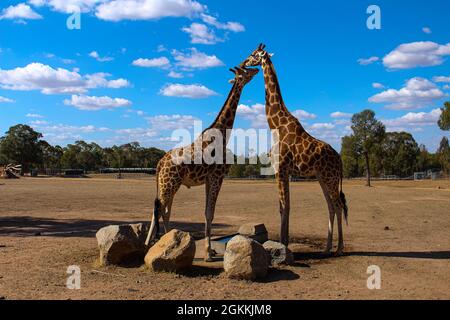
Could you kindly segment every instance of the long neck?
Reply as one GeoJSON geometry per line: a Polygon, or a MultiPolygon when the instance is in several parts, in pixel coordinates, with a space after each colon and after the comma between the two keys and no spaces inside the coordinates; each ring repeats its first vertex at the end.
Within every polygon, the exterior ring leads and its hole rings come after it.
{"type": "Polygon", "coordinates": [[[238,105],[242,92],[243,86],[239,85],[235,83],[230,91],[228,97],[221,110],[212,124],[209,129],[215,128],[214,129],[224,130],[233,128],[235,118],[238,105]]]}
{"type": "Polygon", "coordinates": [[[267,54],[262,60],[262,67],[264,75],[265,84],[266,100],[266,112],[267,118],[269,122],[269,126],[274,128],[278,126],[278,124],[273,122],[272,120],[280,116],[291,116],[284,103],[282,96],[281,91],[276,73],[275,68],[269,56],[267,54]]]}

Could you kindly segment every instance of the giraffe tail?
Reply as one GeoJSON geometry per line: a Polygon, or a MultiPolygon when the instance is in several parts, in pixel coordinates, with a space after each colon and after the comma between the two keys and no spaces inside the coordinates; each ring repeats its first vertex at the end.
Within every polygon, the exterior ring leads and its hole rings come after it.
{"type": "Polygon", "coordinates": [[[341,176],[340,187],[341,191],[340,192],[340,199],[344,215],[345,220],[346,222],[347,227],[348,225],[348,207],[345,195],[342,190],[343,190],[342,185],[343,176],[342,178],[341,176]]]}

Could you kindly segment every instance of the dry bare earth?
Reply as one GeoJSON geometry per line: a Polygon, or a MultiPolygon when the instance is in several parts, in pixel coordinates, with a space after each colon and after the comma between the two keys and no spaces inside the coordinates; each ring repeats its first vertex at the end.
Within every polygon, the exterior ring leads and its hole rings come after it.
{"type": "MultiPolygon", "coordinates": [[[[295,253],[296,265],[278,270],[272,270],[266,280],[253,283],[226,279],[216,264],[206,265],[198,261],[190,274],[180,275],[166,273],[154,274],[141,268],[97,268],[93,262],[97,255],[95,233],[101,226],[128,222],[145,221],[149,218],[155,190],[154,179],[98,179],[25,178],[16,181],[8,180],[0,182],[0,295],[9,299],[275,299],[360,299],[411,298],[450,299],[450,182],[379,182],[371,189],[362,186],[362,182],[346,182],[344,186],[350,209],[350,226],[344,229],[347,255],[339,258],[325,257],[319,253],[325,247],[327,228],[327,209],[319,185],[315,183],[291,183],[291,248],[295,253]],[[82,271],[81,290],[66,289],[66,268],[70,265],[79,265],[82,271]],[[380,266],[382,273],[382,290],[367,290],[367,268],[370,264],[380,266]]],[[[233,233],[245,222],[260,221],[266,224],[271,238],[278,239],[279,222],[277,188],[275,183],[226,181],[219,199],[213,232],[217,235],[233,233]]],[[[193,232],[200,238],[203,230],[204,187],[189,189],[182,188],[175,199],[173,213],[174,227],[193,232]]]]}

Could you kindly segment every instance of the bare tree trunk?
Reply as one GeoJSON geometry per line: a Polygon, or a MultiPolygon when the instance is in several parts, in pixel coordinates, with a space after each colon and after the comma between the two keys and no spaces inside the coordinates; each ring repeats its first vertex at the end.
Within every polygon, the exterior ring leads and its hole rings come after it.
{"type": "Polygon", "coordinates": [[[367,152],[364,153],[366,168],[366,186],[371,187],[370,172],[369,156],[367,152]]]}

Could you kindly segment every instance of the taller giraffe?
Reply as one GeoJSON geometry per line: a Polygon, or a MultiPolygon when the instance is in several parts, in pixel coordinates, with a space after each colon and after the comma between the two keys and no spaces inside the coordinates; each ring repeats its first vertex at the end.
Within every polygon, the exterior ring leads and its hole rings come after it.
{"type": "Polygon", "coordinates": [[[281,220],[281,230],[280,234],[281,242],[286,245],[289,243],[289,213],[290,209],[289,182],[290,175],[309,177],[316,176],[321,186],[328,205],[329,215],[328,235],[326,252],[331,252],[332,248],[334,218],[336,214],[338,225],[338,247],[335,255],[342,254],[344,247],[342,225],[342,212],[347,222],[348,210],[344,193],[342,191],[342,185],[343,173],[341,157],[330,145],[315,138],[308,134],[299,121],[289,112],[284,103],[274,65],[271,60],[271,54],[264,50],[265,45],[261,44],[240,66],[249,67],[262,66],[265,82],[266,116],[270,129],[278,131],[279,143],[277,144],[279,155],[278,170],[276,174],[279,191],[279,200],[281,220]]]}
{"type": "Polygon", "coordinates": [[[189,146],[172,150],[165,154],[158,164],[157,169],[157,194],[151,227],[146,240],[147,247],[159,231],[159,217],[163,218],[165,232],[169,232],[169,224],[172,204],[174,197],[180,186],[184,185],[189,188],[195,186],[206,185],[205,228],[205,235],[207,239],[205,243],[205,261],[212,261],[213,252],[210,241],[211,233],[211,226],[214,216],[216,202],[222,185],[223,180],[229,169],[230,165],[225,163],[226,155],[226,146],[230,136],[228,131],[232,130],[238,105],[243,88],[258,73],[258,69],[248,69],[236,68],[230,70],[235,74],[235,78],[230,81],[233,85],[226,101],[212,125],[207,129],[189,146]],[[216,151],[220,152],[222,161],[217,161],[207,164],[202,154],[207,153],[213,157],[217,156],[216,151]],[[200,159],[200,165],[196,160],[200,159]]]}

